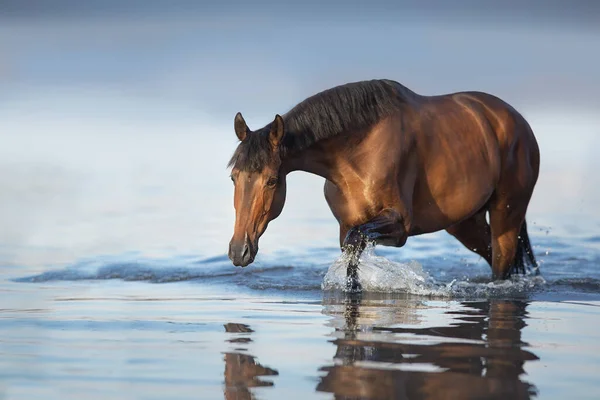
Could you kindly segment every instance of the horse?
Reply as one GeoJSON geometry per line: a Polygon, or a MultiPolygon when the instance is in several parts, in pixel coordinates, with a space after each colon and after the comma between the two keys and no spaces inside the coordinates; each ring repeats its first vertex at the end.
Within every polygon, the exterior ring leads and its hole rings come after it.
{"type": "Polygon", "coordinates": [[[479,255],[491,266],[492,280],[506,280],[513,274],[525,274],[525,268],[538,267],[527,230],[526,213],[539,175],[540,153],[536,138],[528,122],[515,108],[494,95],[479,91],[465,91],[436,95],[422,95],[393,80],[375,79],[334,86],[307,98],[260,129],[251,131],[239,111],[234,117],[234,129],[239,142],[228,164],[234,186],[235,225],[227,254],[234,265],[244,267],[252,263],[258,251],[258,243],[269,223],[280,215],[286,198],[286,176],[293,171],[304,171],[325,178],[324,193],[327,204],[338,223],[341,252],[348,254],[347,283],[349,291],[362,291],[358,276],[359,258],[367,244],[402,247],[409,237],[445,230],[471,251],[479,255]]]}

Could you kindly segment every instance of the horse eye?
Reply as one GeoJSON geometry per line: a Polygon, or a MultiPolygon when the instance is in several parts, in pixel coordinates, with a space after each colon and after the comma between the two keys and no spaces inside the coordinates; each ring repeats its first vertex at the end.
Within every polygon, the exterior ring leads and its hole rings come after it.
{"type": "Polygon", "coordinates": [[[276,186],[278,181],[278,179],[274,177],[271,177],[267,182],[267,186],[272,187],[276,186]]]}
{"type": "Polygon", "coordinates": [[[232,176],[230,176],[231,181],[235,183],[235,178],[232,176]]]}

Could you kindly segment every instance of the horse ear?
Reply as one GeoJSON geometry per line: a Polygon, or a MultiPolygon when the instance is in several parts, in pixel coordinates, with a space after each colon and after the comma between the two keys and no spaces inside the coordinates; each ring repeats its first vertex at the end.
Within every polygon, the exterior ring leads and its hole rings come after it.
{"type": "Polygon", "coordinates": [[[241,113],[239,112],[238,112],[235,117],[234,124],[235,133],[240,141],[243,141],[247,135],[249,130],[247,125],[241,113]]]}
{"type": "Polygon", "coordinates": [[[271,126],[269,137],[271,143],[274,147],[278,147],[283,137],[284,133],[284,122],[282,117],[278,114],[277,114],[271,126]]]}

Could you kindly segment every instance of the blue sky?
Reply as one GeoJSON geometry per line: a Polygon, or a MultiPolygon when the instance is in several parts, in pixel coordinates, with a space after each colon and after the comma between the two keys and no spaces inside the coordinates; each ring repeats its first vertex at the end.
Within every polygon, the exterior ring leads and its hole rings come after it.
{"type": "Polygon", "coordinates": [[[600,85],[600,51],[596,51],[600,34],[599,7],[590,2],[575,2],[561,8],[556,1],[507,2],[493,9],[478,2],[462,0],[451,7],[444,1],[408,2],[373,1],[367,7],[355,1],[344,3],[289,3],[257,2],[250,6],[242,1],[225,3],[138,1],[97,1],[79,2],[59,0],[51,3],[40,1],[5,1],[0,27],[0,47],[5,55],[0,66],[1,82],[10,93],[32,88],[80,87],[84,89],[113,89],[129,95],[189,103],[224,117],[240,110],[258,113],[282,113],[305,97],[324,88],[348,81],[383,77],[397,80],[419,92],[430,94],[472,89],[492,92],[518,106],[536,107],[551,106],[598,109],[600,85]]]}

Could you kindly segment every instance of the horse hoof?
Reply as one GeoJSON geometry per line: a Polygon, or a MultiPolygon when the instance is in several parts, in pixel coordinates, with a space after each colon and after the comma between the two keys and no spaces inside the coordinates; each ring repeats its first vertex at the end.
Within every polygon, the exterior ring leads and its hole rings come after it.
{"type": "Polygon", "coordinates": [[[357,278],[349,277],[347,281],[346,290],[351,293],[357,293],[362,291],[362,286],[358,280],[357,278]]]}

